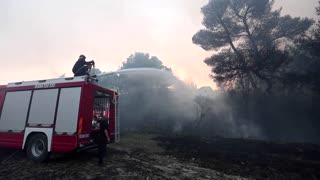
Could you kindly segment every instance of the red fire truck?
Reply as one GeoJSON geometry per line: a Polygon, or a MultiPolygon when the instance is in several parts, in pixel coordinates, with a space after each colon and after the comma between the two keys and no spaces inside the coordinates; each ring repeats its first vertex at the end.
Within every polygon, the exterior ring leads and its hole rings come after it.
{"type": "Polygon", "coordinates": [[[0,147],[21,148],[26,150],[28,158],[37,161],[42,161],[46,159],[50,153],[65,153],[94,146],[94,137],[100,131],[95,117],[102,114],[108,118],[109,122],[109,134],[111,138],[111,142],[117,142],[120,138],[120,128],[118,112],[118,93],[114,91],[106,89],[96,85],[95,81],[90,81],[90,77],[84,76],[79,77],[65,78],[23,82],[10,83],[6,85],[0,86],[0,147]]]}

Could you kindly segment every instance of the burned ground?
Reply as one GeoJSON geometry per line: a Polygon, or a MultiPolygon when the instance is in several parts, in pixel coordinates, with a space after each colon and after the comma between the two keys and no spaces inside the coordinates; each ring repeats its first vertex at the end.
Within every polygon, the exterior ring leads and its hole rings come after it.
{"type": "Polygon", "coordinates": [[[319,179],[320,175],[320,149],[318,145],[295,144],[284,144],[236,139],[224,139],[220,138],[202,139],[170,135],[168,136],[151,134],[129,133],[122,136],[121,142],[108,146],[108,154],[106,158],[106,163],[102,166],[98,166],[95,150],[88,151],[80,153],[64,155],[56,155],[47,162],[43,163],[37,163],[27,160],[24,153],[20,150],[0,149],[0,179],[111,179],[115,180],[120,179],[209,179],[319,179]]]}
{"type": "Polygon", "coordinates": [[[258,179],[320,179],[320,146],[312,144],[300,144],[278,143],[252,140],[238,139],[212,138],[205,138],[201,139],[192,137],[171,136],[173,137],[158,137],[157,140],[163,142],[159,144],[165,148],[167,153],[176,157],[182,161],[188,161],[192,160],[201,166],[201,167],[214,169],[223,173],[258,179]]]}

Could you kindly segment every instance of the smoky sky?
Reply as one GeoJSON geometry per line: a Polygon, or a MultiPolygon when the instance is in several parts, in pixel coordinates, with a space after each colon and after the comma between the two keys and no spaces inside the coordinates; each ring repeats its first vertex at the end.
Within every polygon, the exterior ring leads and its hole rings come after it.
{"type": "MultiPolygon", "coordinates": [[[[1,0],[0,5],[0,46],[2,73],[0,84],[16,81],[55,78],[65,73],[67,77],[72,75],[71,67],[80,54],[86,54],[89,60],[93,59],[101,71],[116,71],[131,53],[137,52],[145,52],[158,57],[166,66],[171,67],[178,78],[188,82],[193,82],[200,86],[208,85],[212,87],[216,86],[209,77],[210,69],[202,61],[214,52],[207,52],[192,43],[191,37],[204,26],[201,25],[202,15],[199,9],[209,1],[207,0],[124,0],[111,1],[107,0],[70,0],[66,1],[60,0],[53,1],[45,0],[1,0]]],[[[295,16],[314,16],[314,9],[317,4],[317,0],[276,0],[276,7],[283,6],[283,14],[291,14],[295,16]]]]}
{"type": "MultiPolygon", "coordinates": [[[[55,78],[65,73],[67,77],[72,75],[71,69],[79,54],[85,54],[89,60],[94,59],[98,68],[103,71],[116,71],[131,53],[137,52],[145,52],[160,59],[165,66],[171,67],[175,76],[187,82],[194,82],[199,86],[215,86],[208,76],[210,69],[202,61],[214,52],[206,52],[192,43],[192,37],[198,30],[202,29],[200,8],[208,2],[208,0],[120,0],[113,1],[109,0],[54,0],[0,0],[0,50],[2,70],[0,78],[0,84],[15,81],[55,78]]],[[[150,74],[146,74],[141,77],[131,74],[124,84],[128,92],[121,95],[121,122],[126,126],[139,124],[143,125],[147,122],[156,124],[160,122],[170,125],[175,124],[170,128],[177,129],[182,128],[180,121],[194,123],[200,117],[196,107],[195,95],[191,89],[174,77],[176,88],[172,89],[170,82],[161,86],[161,88],[152,88],[155,78],[149,80],[150,74]],[[132,96],[128,96],[130,92],[132,96]]],[[[277,129],[273,134],[278,138],[292,122],[274,125],[282,119],[273,117],[274,113],[265,112],[249,115],[262,121],[252,121],[244,115],[241,120],[239,113],[230,107],[232,103],[242,111],[242,100],[228,102],[224,96],[218,96],[210,107],[209,115],[204,117],[205,122],[210,122],[210,124],[202,124],[210,133],[213,129],[221,135],[235,137],[257,137],[269,136],[268,132],[277,129]],[[269,119],[262,119],[260,114],[270,115],[269,119]]],[[[276,8],[283,7],[282,14],[290,14],[294,16],[305,16],[314,17],[317,0],[276,0],[276,8]]],[[[302,135],[296,133],[302,125],[298,124],[290,131],[289,135],[300,137],[302,135]]],[[[302,133],[318,131],[307,131],[311,128],[307,124],[302,133]]],[[[285,103],[275,107],[288,107],[285,103]]],[[[161,83],[166,82],[159,77],[161,83]]],[[[258,112],[254,108],[251,112],[258,112]]],[[[265,103],[265,98],[260,101],[265,103]]],[[[288,109],[288,114],[292,113],[288,109]]]]}

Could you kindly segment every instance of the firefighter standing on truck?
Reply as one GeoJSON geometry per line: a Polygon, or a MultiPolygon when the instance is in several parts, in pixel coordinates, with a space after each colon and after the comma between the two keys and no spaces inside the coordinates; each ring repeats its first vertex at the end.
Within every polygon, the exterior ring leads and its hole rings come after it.
{"type": "Polygon", "coordinates": [[[99,133],[97,138],[96,142],[98,146],[98,157],[99,159],[98,164],[101,165],[103,164],[103,160],[106,153],[106,151],[107,143],[110,142],[110,139],[108,131],[108,119],[104,116],[101,114],[98,118],[98,120],[100,127],[99,133]]]}
{"type": "Polygon", "coordinates": [[[89,75],[88,70],[91,69],[91,65],[93,65],[96,63],[93,60],[88,62],[85,61],[86,57],[84,55],[80,55],[78,60],[77,61],[74,65],[72,70],[74,74],[74,76],[78,76],[89,75]]]}

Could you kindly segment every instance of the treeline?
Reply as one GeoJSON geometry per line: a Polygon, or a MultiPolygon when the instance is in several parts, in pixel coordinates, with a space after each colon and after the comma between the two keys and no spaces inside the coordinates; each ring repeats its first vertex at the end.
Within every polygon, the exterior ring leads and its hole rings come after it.
{"type": "MultiPolygon", "coordinates": [[[[320,114],[318,110],[320,106],[320,23],[308,18],[293,18],[289,15],[281,16],[281,9],[273,10],[273,0],[263,0],[259,1],[251,0],[212,0],[202,8],[204,29],[194,35],[193,42],[206,50],[212,50],[216,53],[204,60],[206,64],[212,67],[212,78],[225,92],[225,100],[231,108],[230,112],[236,120],[238,127],[244,127],[248,133],[245,135],[266,139],[291,141],[320,142],[320,114]]],[[[320,15],[320,5],[316,10],[317,15],[320,15]]],[[[216,120],[208,118],[208,122],[216,120]]]]}
{"type": "MultiPolygon", "coordinates": [[[[174,76],[171,69],[166,66],[157,58],[144,53],[134,53],[122,64],[120,76],[116,74],[106,76],[100,80],[100,84],[110,87],[118,88],[121,94],[120,109],[121,127],[122,131],[131,130],[155,130],[163,132],[176,132],[196,136],[216,136],[273,140],[280,141],[320,143],[320,113],[318,109],[320,102],[320,23],[312,19],[281,15],[281,9],[273,10],[273,0],[212,0],[201,9],[204,16],[203,23],[205,28],[196,33],[193,38],[193,42],[199,45],[204,49],[213,52],[211,57],[206,58],[204,62],[212,68],[211,77],[221,89],[215,92],[207,88],[198,89],[194,86],[186,84],[174,76]],[[154,68],[159,70],[142,69],[134,71],[126,72],[130,68],[154,68]]],[[[315,11],[320,15],[320,5],[315,11]]]]}

